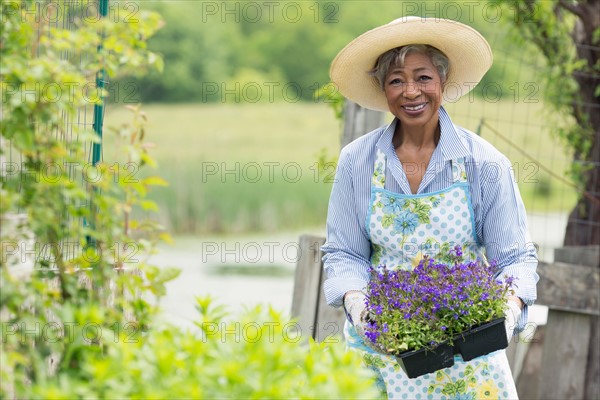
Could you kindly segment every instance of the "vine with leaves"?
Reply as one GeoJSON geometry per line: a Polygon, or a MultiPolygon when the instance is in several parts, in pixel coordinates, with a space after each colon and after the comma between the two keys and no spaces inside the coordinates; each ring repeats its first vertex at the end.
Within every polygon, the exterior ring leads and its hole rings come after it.
{"type": "MultiPolygon", "coordinates": [[[[79,110],[102,100],[106,92],[91,96],[83,91],[102,69],[112,77],[163,66],[160,58],[147,50],[146,41],[161,27],[160,15],[141,11],[136,21],[92,18],[88,6],[86,17],[65,21],[63,25],[45,23],[41,10],[53,10],[57,19],[79,14],[77,8],[86,5],[61,2],[10,1],[2,3],[0,47],[2,102],[2,155],[21,162],[4,161],[1,186],[2,247],[1,251],[0,314],[2,322],[1,367],[2,397],[23,396],[34,382],[40,382],[69,370],[77,370],[87,353],[102,352],[110,331],[116,340],[133,332],[138,334],[149,325],[154,309],[150,295],[161,296],[165,291],[164,283],[178,275],[176,270],[153,267],[147,262],[157,242],[170,238],[146,211],[134,213],[135,209],[151,211],[157,207],[146,197],[151,187],[166,183],[156,176],[129,176],[126,163],[91,165],[85,151],[86,145],[100,141],[92,128],[76,122],[79,110]],[[23,262],[33,265],[23,273],[23,262]],[[9,226],[11,219],[20,222],[9,226]]],[[[132,122],[113,130],[130,161],[139,169],[154,165],[143,136],[145,116],[138,108],[132,108],[132,122]]]]}
{"type": "Polygon", "coordinates": [[[600,244],[600,198],[598,194],[600,190],[600,114],[598,110],[600,106],[600,0],[580,1],[556,0],[490,0],[511,10],[505,14],[512,16],[506,20],[518,31],[518,39],[524,44],[531,44],[542,54],[546,61],[546,66],[542,76],[545,82],[546,101],[552,107],[554,115],[567,115],[573,117],[568,123],[556,124],[555,131],[573,155],[573,161],[569,172],[572,179],[579,188],[580,197],[576,206],[570,214],[564,241],[565,245],[585,245],[600,244]]]}

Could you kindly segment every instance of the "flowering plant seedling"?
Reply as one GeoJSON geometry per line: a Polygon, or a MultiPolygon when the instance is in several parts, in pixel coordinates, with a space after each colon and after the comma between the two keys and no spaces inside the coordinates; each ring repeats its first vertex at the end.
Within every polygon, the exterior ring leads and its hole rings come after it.
{"type": "Polygon", "coordinates": [[[390,270],[383,266],[376,269],[372,267],[372,276],[367,289],[367,300],[368,322],[365,331],[366,337],[383,350],[391,354],[398,354],[404,351],[432,348],[443,342],[451,342],[456,335],[478,325],[504,316],[507,296],[512,292],[513,278],[497,279],[499,270],[495,262],[487,263],[481,260],[464,261],[461,247],[457,246],[439,258],[442,262],[426,257],[411,271],[401,270],[390,270]]]}

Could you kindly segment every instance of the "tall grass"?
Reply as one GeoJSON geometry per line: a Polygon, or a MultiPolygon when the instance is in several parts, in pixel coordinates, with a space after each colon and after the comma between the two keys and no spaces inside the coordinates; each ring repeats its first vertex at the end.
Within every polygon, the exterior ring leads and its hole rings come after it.
{"type": "MultiPolygon", "coordinates": [[[[149,117],[148,137],[157,147],[151,151],[158,162],[160,175],[170,182],[170,187],[157,189],[152,197],[160,205],[163,221],[176,233],[215,232],[237,233],[252,231],[277,231],[323,225],[331,186],[327,179],[334,173],[333,167],[319,173],[317,160],[325,154],[332,159],[339,153],[340,126],[329,109],[323,104],[295,104],[279,103],[264,105],[212,105],[196,104],[174,105],[151,105],[144,107],[149,117]]],[[[112,109],[106,114],[107,125],[118,123],[128,117],[124,109],[112,109]]],[[[110,137],[106,138],[104,159],[112,159],[110,137]]]]}
{"type": "MultiPolygon", "coordinates": [[[[176,233],[231,233],[290,230],[324,225],[331,186],[327,179],[333,172],[333,167],[318,172],[317,165],[319,158],[335,159],[339,153],[340,125],[325,104],[295,103],[246,105],[220,104],[149,105],[144,107],[149,117],[148,140],[157,146],[151,151],[159,165],[158,173],[170,182],[170,187],[156,189],[152,197],[160,205],[162,221],[176,233]]],[[[569,164],[570,157],[549,134],[550,128],[540,103],[522,104],[506,101],[494,103],[482,101],[470,102],[468,98],[446,106],[455,122],[475,132],[482,119],[512,141],[517,147],[508,144],[489,129],[483,128],[480,133],[511,159],[522,195],[529,212],[565,211],[574,205],[576,195],[569,188],[546,173],[539,164],[547,165],[556,173],[563,174],[569,164]],[[523,150],[534,156],[533,160],[523,155],[523,150]]],[[[112,106],[107,112],[106,125],[116,125],[127,118],[126,110],[112,106]]],[[[107,133],[104,148],[104,159],[114,161],[111,136],[107,133]]]]}
{"type": "Polygon", "coordinates": [[[189,233],[197,232],[234,233],[262,231],[271,232],[320,225],[324,223],[326,216],[326,209],[331,186],[322,182],[316,182],[308,177],[302,177],[299,181],[293,180],[275,179],[271,181],[265,177],[258,181],[241,179],[237,181],[233,173],[222,178],[215,176],[203,181],[199,173],[202,167],[193,161],[188,168],[165,168],[162,174],[173,185],[157,190],[154,197],[161,207],[163,219],[168,222],[174,231],[189,233]]]}

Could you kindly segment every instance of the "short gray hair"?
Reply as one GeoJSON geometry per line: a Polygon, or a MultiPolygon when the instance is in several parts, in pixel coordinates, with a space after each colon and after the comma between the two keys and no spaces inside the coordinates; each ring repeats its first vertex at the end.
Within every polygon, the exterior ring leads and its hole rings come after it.
{"type": "Polygon", "coordinates": [[[437,70],[442,82],[445,81],[450,67],[448,57],[441,51],[433,46],[421,44],[411,44],[391,49],[380,55],[374,68],[367,73],[377,79],[382,89],[385,87],[385,79],[391,66],[403,66],[406,55],[410,53],[415,53],[427,55],[437,70]]]}

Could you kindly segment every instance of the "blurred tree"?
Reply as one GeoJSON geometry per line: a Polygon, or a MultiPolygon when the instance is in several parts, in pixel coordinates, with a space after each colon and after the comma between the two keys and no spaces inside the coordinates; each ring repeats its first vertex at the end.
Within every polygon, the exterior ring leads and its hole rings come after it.
{"type": "Polygon", "coordinates": [[[164,2],[151,2],[146,8],[154,10],[164,16],[167,25],[150,42],[149,47],[162,55],[166,62],[163,74],[152,73],[136,79],[135,83],[139,94],[135,100],[172,102],[193,101],[201,101],[206,88],[215,82],[224,82],[234,71],[233,58],[241,37],[237,24],[224,24],[218,20],[202,23],[203,14],[200,7],[190,7],[164,2]]]}
{"type": "MultiPolygon", "coordinates": [[[[264,101],[271,87],[275,92],[274,98],[286,101],[312,101],[315,89],[329,82],[328,73],[330,62],[341,48],[359,34],[410,12],[414,15],[432,16],[431,2],[408,3],[400,1],[340,2],[333,1],[280,3],[243,1],[227,4],[220,2],[202,2],[195,8],[186,2],[155,1],[144,6],[162,13],[167,24],[149,43],[150,49],[163,55],[165,62],[164,75],[152,74],[135,80],[138,96],[134,99],[146,102],[244,102],[244,84],[255,82],[264,91],[260,101],[264,101]],[[261,77],[258,81],[237,80],[241,77],[261,77]]],[[[467,12],[473,2],[451,3],[463,8],[456,16],[445,8],[437,6],[436,17],[454,17],[477,28],[489,39],[496,52],[500,48],[506,61],[514,50],[509,39],[501,34],[482,17],[481,13],[467,12]]],[[[519,79],[514,63],[495,64],[474,93],[480,96],[487,84],[501,85],[501,93],[511,93],[507,86],[519,79]]]]}

